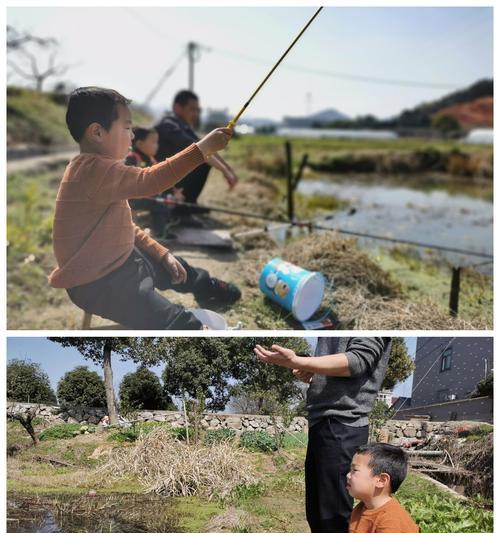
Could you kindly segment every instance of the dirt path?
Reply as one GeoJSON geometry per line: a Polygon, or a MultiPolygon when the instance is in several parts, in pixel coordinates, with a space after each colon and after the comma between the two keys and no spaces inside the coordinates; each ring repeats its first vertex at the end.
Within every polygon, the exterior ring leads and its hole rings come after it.
{"type": "Polygon", "coordinates": [[[60,152],[40,156],[18,159],[7,161],[7,175],[8,175],[20,172],[25,172],[33,170],[39,170],[44,167],[65,163],[78,154],[78,151],[74,150],[70,150],[66,151],[60,152]]]}

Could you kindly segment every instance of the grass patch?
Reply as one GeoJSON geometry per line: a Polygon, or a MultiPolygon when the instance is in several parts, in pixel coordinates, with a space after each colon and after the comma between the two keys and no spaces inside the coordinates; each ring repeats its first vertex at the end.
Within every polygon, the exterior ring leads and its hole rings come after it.
{"type": "Polygon", "coordinates": [[[39,436],[40,441],[51,439],[69,439],[86,432],[91,433],[95,432],[95,426],[77,423],[73,424],[63,423],[65,424],[59,424],[48,428],[43,431],[39,436]]]}
{"type": "Polygon", "coordinates": [[[176,498],[176,508],[179,518],[179,526],[188,533],[197,533],[203,530],[209,520],[219,514],[225,509],[225,505],[221,502],[208,502],[197,497],[192,497],[176,498]]]}
{"type": "MultiPolygon", "coordinates": [[[[438,263],[433,253],[429,253],[428,260],[422,260],[414,250],[406,247],[395,247],[389,250],[379,249],[374,254],[377,262],[383,270],[389,272],[400,281],[404,292],[412,301],[423,302],[427,298],[431,298],[443,312],[448,312],[451,277],[451,269],[438,263]]],[[[488,323],[493,323],[493,286],[492,277],[473,270],[466,268],[462,270],[459,306],[459,316],[465,320],[473,321],[478,320],[483,320],[488,323]]]]}
{"type": "Polygon", "coordinates": [[[296,214],[298,219],[307,219],[316,217],[324,213],[330,213],[337,210],[345,209],[350,205],[349,201],[338,198],[335,196],[315,194],[309,195],[296,191],[294,197],[296,214]]]}

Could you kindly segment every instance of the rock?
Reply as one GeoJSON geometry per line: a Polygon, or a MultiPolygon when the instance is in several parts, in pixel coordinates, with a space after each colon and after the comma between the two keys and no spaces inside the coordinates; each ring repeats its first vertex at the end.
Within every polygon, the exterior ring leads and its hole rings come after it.
{"type": "Polygon", "coordinates": [[[389,441],[389,431],[388,429],[383,427],[384,428],[381,428],[379,433],[378,442],[383,443],[388,443],[389,441]]]}
{"type": "Polygon", "coordinates": [[[219,427],[220,423],[218,419],[214,418],[210,421],[210,427],[214,428],[219,427]]]}
{"type": "Polygon", "coordinates": [[[227,417],[226,420],[226,427],[232,429],[239,429],[241,426],[241,422],[239,418],[237,417],[227,417]]]}
{"type": "Polygon", "coordinates": [[[404,430],[404,435],[405,437],[414,438],[416,435],[416,431],[414,427],[409,427],[404,430]]]}

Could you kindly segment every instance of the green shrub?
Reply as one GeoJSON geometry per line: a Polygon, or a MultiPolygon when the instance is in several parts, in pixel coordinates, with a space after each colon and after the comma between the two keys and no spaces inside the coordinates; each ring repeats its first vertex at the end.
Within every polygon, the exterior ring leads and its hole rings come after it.
{"type": "Polygon", "coordinates": [[[268,453],[277,450],[277,446],[275,438],[271,435],[265,431],[243,431],[240,437],[240,446],[251,450],[264,452],[268,453]]]}
{"type": "Polygon", "coordinates": [[[285,434],[283,441],[283,448],[287,449],[290,448],[302,448],[307,446],[308,438],[307,433],[301,432],[290,434],[285,434]]]}
{"type": "Polygon", "coordinates": [[[261,496],[265,493],[265,485],[260,482],[255,483],[238,485],[231,493],[231,499],[241,504],[242,503],[255,498],[261,496]]]}
{"type": "Polygon", "coordinates": [[[223,429],[209,430],[205,433],[204,444],[208,446],[212,445],[216,445],[222,443],[229,443],[234,441],[236,434],[236,430],[225,428],[221,428],[223,429]]]}
{"type": "Polygon", "coordinates": [[[109,441],[122,442],[135,442],[141,433],[131,428],[125,428],[111,434],[108,438],[109,441]]]}
{"type": "Polygon", "coordinates": [[[457,499],[448,498],[442,495],[422,496],[418,499],[400,497],[398,498],[406,509],[417,523],[420,528],[420,533],[481,533],[493,531],[493,513],[467,505],[457,499]]]}
{"type": "Polygon", "coordinates": [[[190,442],[192,440],[193,436],[193,429],[191,428],[177,427],[179,428],[171,428],[170,431],[171,435],[176,439],[180,441],[186,441],[187,439],[187,435],[189,435],[190,442]]]}
{"type": "Polygon", "coordinates": [[[462,426],[459,426],[456,430],[458,437],[468,437],[472,436],[481,437],[487,435],[493,431],[493,427],[487,424],[475,425],[468,425],[466,424],[462,426]]]}
{"type": "Polygon", "coordinates": [[[73,438],[73,437],[86,432],[91,433],[95,433],[95,426],[83,424],[70,424],[59,424],[48,428],[41,432],[39,438],[40,440],[59,439],[64,439],[73,438]]]}

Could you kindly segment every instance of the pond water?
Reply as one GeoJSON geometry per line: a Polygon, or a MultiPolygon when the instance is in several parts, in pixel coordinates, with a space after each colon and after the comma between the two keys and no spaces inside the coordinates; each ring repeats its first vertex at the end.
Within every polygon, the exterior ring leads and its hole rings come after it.
{"type": "MultiPolygon", "coordinates": [[[[460,191],[455,190],[451,191],[444,187],[416,188],[414,183],[410,186],[399,184],[368,182],[354,177],[334,179],[330,178],[326,179],[304,180],[299,183],[298,191],[306,195],[316,195],[336,197],[350,202],[349,207],[336,212],[333,218],[321,222],[322,225],[394,238],[399,238],[491,254],[493,249],[493,203],[489,199],[489,193],[482,186],[464,188],[460,191]]],[[[441,253],[449,262],[458,266],[469,265],[487,261],[479,257],[470,257],[454,253],[441,253]]],[[[384,242],[368,239],[359,239],[362,246],[381,246],[384,242]]]]}
{"type": "Polygon", "coordinates": [[[67,495],[58,495],[54,497],[46,497],[19,495],[9,495],[7,503],[7,532],[17,533],[145,533],[153,531],[164,533],[178,533],[182,531],[177,524],[177,519],[172,501],[166,498],[150,495],[119,495],[94,497],[67,495]]]}

